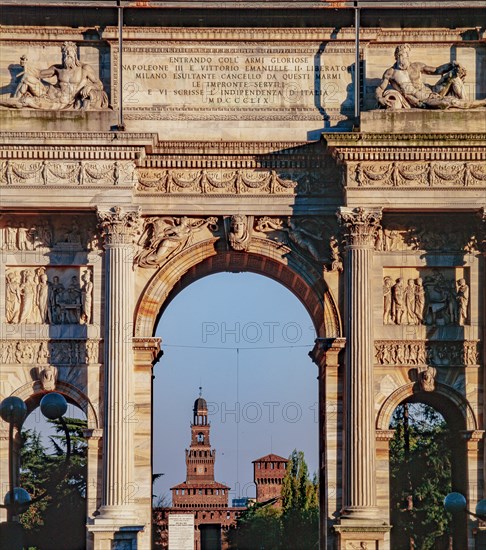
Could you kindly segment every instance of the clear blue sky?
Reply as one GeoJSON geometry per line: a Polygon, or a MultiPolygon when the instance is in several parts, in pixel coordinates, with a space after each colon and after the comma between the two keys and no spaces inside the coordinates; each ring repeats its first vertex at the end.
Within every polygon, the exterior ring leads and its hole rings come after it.
{"type": "Polygon", "coordinates": [[[210,414],[212,447],[216,448],[216,479],[232,487],[230,499],[239,496],[255,496],[251,461],[271,452],[287,457],[294,448],[304,451],[311,474],[317,469],[318,448],[317,431],[317,403],[318,393],[317,368],[307,355],[313,346],[315,335],[310,317],[301,303],[289,290],[269,278],[249,273],[221,273],[201,279],[183,290],[166,309],[157,328],[157,336],[162,338],[163,357],[155,368],[154,395],[154,471],[166,474],[154,486],[155,495],[170,494],[170,487],[185,480],[185,450],[190,442],[190,426],[193,404],[202,386],[210,414]]]}

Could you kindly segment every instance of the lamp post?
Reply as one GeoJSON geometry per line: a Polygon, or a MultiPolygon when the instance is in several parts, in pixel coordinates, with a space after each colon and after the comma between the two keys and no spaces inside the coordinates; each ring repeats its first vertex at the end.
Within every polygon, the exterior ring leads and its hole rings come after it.
{"type": "MultiPolygon", "coordinates": [[[[480,500],[477,504],[475,513],[474,513],[467,509],[467,502],[465,496],[457,492],[452,492],[447,495],[444,500],[444,506],[445,510],[455,516],[464,513],[473,517],[481,521],[486,521],[486,499],[480,500]]],[[[482,545],[477,548],[483,548],[482,545]]]]}
{"type": "MultiPolygon", "coordinates": [[[[21,525],[18,521],[18,515],[26,511],[30,505],[41,500],[47,496],[47,491],[34,499],[32,499],[26,490],[20,487],[15,487],[15,482],[17,471],[17,466],[14,456],[14,429],[16,428],[20,431],[28,412],[25,403],[20,397],[10,396],[0,402],[0,417],[9,424],[8,456],[9,470],[9,489],[0,507],[7,509],[7,521],[0,524],[0,550],[23,550],[23,530],[21,525]]],[[[66,457],[64,463],[63,473],[70,459],[71,448],[69,432],[63,416],[67,410],[67,401],[60,393],[52,392],[45,395],[40,402],[41,413],[50,420],[58,419],[63,427],[66,438],[66,457]]]]}

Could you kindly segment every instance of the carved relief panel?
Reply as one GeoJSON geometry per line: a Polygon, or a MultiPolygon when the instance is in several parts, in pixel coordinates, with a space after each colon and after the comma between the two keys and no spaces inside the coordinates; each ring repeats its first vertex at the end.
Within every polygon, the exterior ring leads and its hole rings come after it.
{"type": "Polygon", "coordinates": [[[0,249],[9,252],[38,251],[43,252],[53,249],[64,251],[85,250],[90,251],[97,250],[99,246],[96,236],[94,224],[89,223],[86,217],[78,216],[60,217],[62,216],[50,217],[33,215],[17,216],[4,215],[0,219],[0,249]]]}
{"type": "Polygon", "coordinates": [[[55,339],[43,340],[0,340],[0,362],[5,365],[10,364],[44,365],[49,364],[71,366],[69,365],[89,364],[98,363],[100,360],[100,341],[91,339],[87,340],[71,340],[55,339]]]}
{"type": "Polygon", "coordinates": [[[400,216],[388,215],[384,217],[382,227],[378,233],[375,244],[375,251],[382,252],[420,251],[437,252],[454,252],[473,253],[478,251],[478,244],[481,239],[481,228],[480,219],[472,216],[468,219],[452,214],[447,215],[422,216],[406,219],[400,216]]]}
{"type": "Polygon", "coordinates": [[[72,324],[90,324],[92,319],[93,295],[92,268],[88,267],[26,267],[7,267],[5,271],[5,321],[10,324],[49,324],[53,325],[72,324]]]}
{"type": "Polygon", "coordinates": [[[462,326],[469,323],[469,307],[470,291],[468,282],[469,278],[469,269],[460,267],[452,268],[393,268],[389,267],[384,269],[383,276],[383,323],[401,325],[423,325],[438,326],[455,325],[462,326]]]}
{"type": "Polygon", "coordinates": [[[393,365],[408,366],[416,366],[431,365],[443,367],[451,366],[455,367],[474,366],[480,363],[479,345],[478,341],[430,341],[408,340],[397,341],[389,340],[377,340],[375,343],[375,364],[381,366],[393,365]]]}

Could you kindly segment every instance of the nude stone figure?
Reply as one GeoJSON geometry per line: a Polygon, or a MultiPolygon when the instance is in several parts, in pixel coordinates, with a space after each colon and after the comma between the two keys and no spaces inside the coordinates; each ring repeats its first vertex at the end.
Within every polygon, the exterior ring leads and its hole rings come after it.
{"type": "Polygon", "coordinates": [[[65,41],[61,48],[62,60],[60,64],[55,64],[46,69],[36,69],[27,63],[27,57],[22,55],[21,66],[25,69],[21,74],[21,79],[12,98],[0,101],[0,105],[15,108],[28,108],[50,110],[79,109],[87,110],[92,109],[108,109],[108,99],[106,94],[103,90],[103,84],[91,65],[81,62],[78,57],[76,43],[65,41]],[[56,78],[56,82],[52,84],[42,79],[56,78]]]}
{"type": "Polygon", "coordinates": [[[452,108],[467,109],[486,106],[486,99],[480,100],[471,100],[467,98],[464,82],[466,71],[461,65],[453,61],[437,67],[430,66],[422,62],[410,62],[411,47],[407,44],[400,44],[395,50],[395,64],[384,72],[381,84],[376,88],[376,99],[381,106],[392,109],[403,108],[444,109],[452,108]],[[433,87],[422,80],[422,74],[429,75],[438,75],[442,77],[433,87]],[[386,91],[389,85],[395,92],[386,91]]]}

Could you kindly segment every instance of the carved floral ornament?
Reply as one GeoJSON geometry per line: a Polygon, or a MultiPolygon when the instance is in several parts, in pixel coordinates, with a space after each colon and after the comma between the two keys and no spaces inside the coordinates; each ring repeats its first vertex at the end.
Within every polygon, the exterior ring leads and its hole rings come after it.
{"type": "Polygon", "coordinates": [[[111,186],[116,185],[121,185],[133,187],[137,181],[137,176],[134,161],[104,161],[92,162],[88,161],[68,162],[42,160],[32,161],[6,159],[0,163],[0,184],[9,186],[22,185],[56,186],[61,185],[111,186]]]}
{"type": "Polygon", "coordinates": [[[352,209],[343,206],[338,214],[338,219],[343,227],[344,236],[348,246],[375,247],[376,240],[378,232],[381,228],[380,221],[381,223],[382,213],[381,209],[371,209],[369,210],[359,207],[352,209]]]}
{"type": "Polygon", "coordinates": [[[486,187],[486,163],[470,162],[375,162],[361,162],[359,163],[350,163],[348,167],[349,180],[348,185],[355,187],[476,187],[486,187]]]}
{"type": "Polygon", "coordinates": [[[99,229],[106,244],[110,245],[117,244],[133,244],[140,232],[142,219],[141,218],[141,209],[126,211],[121,206],[116,206],[108,210],[104,210],[98,209],[97,213],[99,222],[99,229]]]}
{"type": "Polygon", "coordinates": [[[137,188],[140,192],[155,192],[167,194],[246,194],[271,195],[275,194],[292,195],[297,194],[306,195],[323,191],[321,182],[325,179],[312,173],[303,171],[279,172],[272,170],[228,170],[224,169],[180,170],[155,170],[139,169],[139,180],[137,188]]]}

